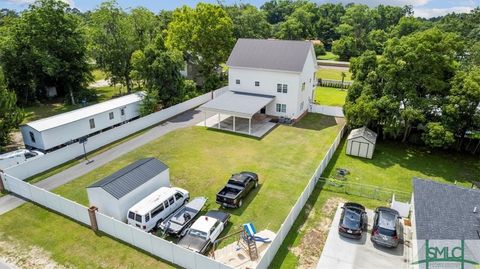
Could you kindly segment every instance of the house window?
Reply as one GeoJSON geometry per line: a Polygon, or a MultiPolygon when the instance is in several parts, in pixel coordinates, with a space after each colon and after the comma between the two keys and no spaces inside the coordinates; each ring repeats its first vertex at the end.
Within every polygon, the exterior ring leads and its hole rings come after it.
{"type": "Polygon", "coordinates": [[[277,92],[281,93],[282,91],[282,84],[277,84],[277,92]]]}
{"type": "Polygon", "coordinates": [[[286,104],[276,104],[276,111],[279,112],[285,113],[286,111],[286,104]]]}
{"type": "Polygon", "coordinates": [[[236,84],[240,84],[240,80],[238,79],[236,79],[236,84]]]}
{"type": "Polygon", "coordinates": [[[109,118],[110,120],[114,119],[114,113],[112,112],[109,113],[109,118]]]}
{"type": "Polygon", "coordinates": [[[288,85],[287,84],[283,84],[282,89],[283,89],[283,93],[287,93],[288,91],[288,85]]]}
{"type": "Polygon", "coordinates": [[[260,86],[260,82],[259,81],[255,81],[255,85],[256,87],[260,86]]]}
{"type": "Polygon", "coordinates": [[[33,143],[36,143],[34,133],[33,132],[29,132],[30,138],[33,143]]]}
{"type": "Polygon", "coordinates": [[[120,109],[121,115],[122,116],[126,115],[125,114],[125,109],[123,108],[120,109]]]}
{"type": "Polygon", "coordinates": [[[95,127],[95,123],[94,119],[90,119],[89,121],[90,127],[90,129],[94,129],[95,127]]]}
{"type": "Polygon", "coordinates": [[[304,91],[305,89],[305,82],[303,82],[302,85],[302,89],[300,90],[304,91]]]}

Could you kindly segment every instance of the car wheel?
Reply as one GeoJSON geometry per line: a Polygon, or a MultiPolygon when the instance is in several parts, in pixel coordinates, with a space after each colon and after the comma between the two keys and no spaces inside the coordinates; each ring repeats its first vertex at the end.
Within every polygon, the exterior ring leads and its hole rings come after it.
{"type": "Polygon", "coordinates": [[[241,199],[238,203],[238,208],[240,208],[243,204],[243,199],[241,199]]]}
{"type": "Polygon", "coordinates": [[[163,220],[161,219],[157,222],[156,227],[158,229],[162,228],[161,227],[161,224],[163,220]]]}

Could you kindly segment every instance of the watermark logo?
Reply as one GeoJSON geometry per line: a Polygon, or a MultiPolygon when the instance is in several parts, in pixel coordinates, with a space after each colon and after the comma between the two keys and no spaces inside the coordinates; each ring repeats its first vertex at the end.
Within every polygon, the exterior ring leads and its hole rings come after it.
{"type": "Polygon", "coordinates": [[[431,269],[436,268],[459,268],[463,269],[474,268],[480,268],[480,259],[478,256],[480,253],[480,244],[477,242],[467,242],[464,240],[425,240],[424,242],[419,244],[418,253],[418,259],[411,264],[414,265],[418,265],[419,268],[431,269]]]}

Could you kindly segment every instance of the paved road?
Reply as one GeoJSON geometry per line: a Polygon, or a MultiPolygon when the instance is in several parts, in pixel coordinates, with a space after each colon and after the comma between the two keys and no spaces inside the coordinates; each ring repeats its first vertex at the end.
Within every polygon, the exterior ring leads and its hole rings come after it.
{"type": "MultiPolygon", "coordinates": [[[[141,146],[170,132],[177,129],[196,125],[198,123],[204,120],[204,114],[198,110],[194,109],[183,113],[176,116],[138,136],[131,139],[117,146],[99,154],[91,158],[94,162],[87,164],[84,162],[81,163],[43,180],[35,184],[35,185],[47,190],[52,190],[81,176],[86,174],[91,171],[102,166],[115,159],[141,146]]],[[[0,198],[0,215],[1,215],[25,203],[25,200],[17,196],[12,195],[8,195],[0,198]]]]}
{"type": "MultiPolygon", "coordinates": [[[[341,205],[339,205],[331,226],[326,242],[319,261],[317,265],[317,269],[326,269],[330,268],[343,269],[352,269],[391,268],[402,269],[410,268],[404,259],[404,252],[405,248],[404,244],[400,244],[396,249],[390,249],[374,246],[370,239],[370,232],[365,233],[361,240],[355,240],[342,237],[338,234],[338,225],[341,213],[341,205]]],[[[373,222],[373,211],[367,209],[368,221],[368,227],[370,231],[373,222]]]]}

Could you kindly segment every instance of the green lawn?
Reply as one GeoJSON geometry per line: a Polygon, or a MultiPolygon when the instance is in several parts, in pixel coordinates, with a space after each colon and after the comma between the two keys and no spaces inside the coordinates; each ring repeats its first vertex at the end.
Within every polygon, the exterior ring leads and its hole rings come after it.
{"type": "Polygon", "coordinates": [[[349,71],[344,71],[337,69],[329,68],[325,67],[321,67],[317,69],[316,78],[319,79],[323,79],[340,80],[342,79],[341,74],[343,72],[346,74],[345,81],[352,81],[351,74],[349,71]]]}
{"type": "Polygon", "coordinates": [[[314,102],[318,104],[330,106],[338,106],[342,107],[344,105],[347,92],[346,90],[341,90],[336,88],[322,87],[316,87],[314,97],[314,102]]]}
{"type": "MultiPolygon", "coordinates": [[[[114,172],[120,168],[143,157],[154,156],[166,163],[170,167],[171,181],[174,186],[182,187],[190,191],[191,197],[205,196],[209,199],[207,209],[219,209],[214,202],[216,192],[224,185],[231,173],[243,170],[251,170],[257,172],[260,178],[260,187],[248,196],[242,209],[228,210],[232,215],[231,222],[226,231],[236,231],[239,225],[246,222],[253,222],[258,230],[269,229],[276,232],[300,194],[341,127],[333,118],[310,113],[295,126],[279,126],[261,140],[219,131],[209,130],[202,127],[193,127],[172,132],[90,173],[53,191],[83,204],[87,204],[86,186],[114,172]]],[[[105,236],[96,236],[89,230],[67,219],[30,204],[27,204],[0,217],[0,231],[8,231],[8,237],[0,232],[0,241],[7,241],[14,237],[25,248],[33,246],[40,247],[52,255],[53,259],[62,264],[69,264],[81,268],[114,267],[126,267],[130,264],[143,268],[159,265],[154,259],[105,236]]]]}
{"type": "Polygon", "coordinates": [[[320,60],[330,60],[337,61],[339,60],[339,56],[327,51],[325,55],[321,55],[317,56],[317,59],[320,60]]]}
{"type": "MultiPolygon", "coordinates": [[[[323,176],[328,177],[333,177],[337,167],[350,169],[351,174],[347,176],[347,181],[412,192],[412,176],[428,178],[445,183],[453,183],[457,179],[459,185],[470,186],[467,181],[477,179],[480,172],[480,163],[476,157],[458,153],[430,152],[422,148],[402,145],[401,143],[379,141],[372,160],[348,156],[345,153],[345,141],[344,139],[332,159],[323,176]]],[[[317,185],[312,195],[291,229],[272,263],[271,268],[294,268],[298,267],[307,268],[315,267],[321,254],[336,207],[338,202],[345,201],[359,202],[369,208],[374,208],[384,204],[376,200],[323,190],[321,185],[317,185]]]]}
{"type": "Polygon", "coordinates": [[[54,101],[52,102],[48,102],[27,107],[23,108],[26,116],[22,124],[23,124],[40,119],[52,116],[58,114],[70,111],[82,107],[79,105],[67,105],[60,101],[54,101]]]}
{"type": "Polygon", "coordinates": [[[95,81],[102,80],[106,79],[106,75],[105,72],[99,69],[95,69],[92,71],[92,75],[95,81]]]}

